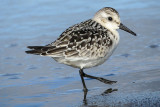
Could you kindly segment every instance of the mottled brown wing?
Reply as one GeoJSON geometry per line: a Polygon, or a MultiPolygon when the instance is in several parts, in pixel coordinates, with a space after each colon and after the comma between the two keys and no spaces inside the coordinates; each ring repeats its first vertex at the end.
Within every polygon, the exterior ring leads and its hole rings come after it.
{"type": "Polygon", "coordinates": [[[72,37],[69,39],[68,48],[65,52],[66,57],[67,56],[71,56],[70,57],[74,55],[75,58],[75,56],[79,57],[77,56],[84,57],[93,57],[91,58],[104,57],[106,55],[107,51],[110,47],[112,45],[112,41],[108,35],[108,33],[107,29],[102,29],[91,27],[85,27],[81,29],[76,31],[72,31],[69,35],[72,37]]]}
{"type": "Polygon", "coordinates": [[[108,33],[109,31],[102,26],[96,22],[92,20],[88,20],[86,21],[81,23],[73,26],[69,28],[61,34],[61,36],[54,42],[46,46],[52,47],[53,46],[57,48],[53,49],[48,49],[50,50],[46,52],[47,54],[53,56],[58,54],[59,56],[72,57],[93,57],[91,58],[98,57],[103,57],[106,55],[107,51],[110,47],[112,45],[112,41],[108,35],[109,35],[108,33]],[[56,53],[55,51],[56,49],[56,53]]]}
{"type": "Polygon", "coordinates": [[[70,34],[75,31],[77,31],[81,29],[89,26],[93,23],[94,23],[96,22],[90,19],[89,20],[82,22],[78,24],[76,24],[70,27],[63,32],[58,39],[50,44],[46,45],[49,46],[55,46],[61,42],[65,42],[65,44],[67,40],[68,42],[72,37],[70,34]]]}

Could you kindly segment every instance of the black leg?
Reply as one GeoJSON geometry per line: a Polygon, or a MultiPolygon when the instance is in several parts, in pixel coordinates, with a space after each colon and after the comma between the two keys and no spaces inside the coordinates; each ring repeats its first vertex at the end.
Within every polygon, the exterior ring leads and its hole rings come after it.
{"type": "Polygon", "coordinates": [[[99,77],[97,77],[86,74],[82,71],[83,75],[83,77],[88,77],[89,78],[96,79],[106,84],[112,84],[117,82],[118,81],[113,81],[109,80],[99,77]]]}
{"type": "MultiPolygon", "coordinates": [[[[83,79],[84,75],[83,69],[80,69],[79,72],[82,82],[83,86],[83,90],[86,94],[88,90],[85,84],[84,77],[83,79]]],[[[86,95],[85,94],[85,96],[86,96],[86,95]]]]}
{"type": "MultiPolygon", "coordinates": [[[[80,68],[79,72],[82,82],[83,86],[84,96],[84,102],[88,101],[86,99],[86,98],[88,90],[87,88],[83,77],[86,77],[99,80],[100,81],[107,84],[112,84],[117,82],[118,81],[113,81],[109,80],[99,77],[92,76],[84,73],[82,68],[81,70],[80,68]]],[[[111,91],[112,91],[112,90],[111,89],[111,91]]]]}

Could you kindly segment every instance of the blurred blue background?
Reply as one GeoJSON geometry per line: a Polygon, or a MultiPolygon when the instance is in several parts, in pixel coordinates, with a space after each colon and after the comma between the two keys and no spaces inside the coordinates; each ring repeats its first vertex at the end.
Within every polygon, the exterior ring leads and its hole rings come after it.
{"type": "MultiPolygon", "coordinates": [[[[156,0],[107,0],[78,0],[80,1],[72,0],[1,0],[0,7],[0,107],[23,107],[32,106],[36,107],[45,106],[50,106],[57,103],[60,106],[75,104],[80,101],[83,95],[81,92],[82,86],[78,73],[78,69],[72,68],[62,64],[59,64],[49,57],[43,57],[25,54],[28,45],[45,45],[53,41],[67,28],[72,25],[93,17],[95,12],[104,7],[113,7],[119,12],[122,23],[137,33],[137,38],[125,32],[119,30],[121,38],[119,46],[112,56],[107,62],[100,66],[95,68],[87,69],[86,72],[93,75],[111,77],[128,74],[134,72],[138,72],[152,70],[150,71],[160,70],[160,37],[159,33],[160,29],[160,3],[156,0]],[[75,86],[70,84],[78,82],[75,86]],[[73,97],[75,92],[78,96],[73,97]],[[71,89],[68,88],[69,85],[71,89]]],[[[104,84],[97,89],[94,85],[91,90],[103,89],[104,84]]],[[[90,96],[95,94],[91,93],[90,96]]]]}

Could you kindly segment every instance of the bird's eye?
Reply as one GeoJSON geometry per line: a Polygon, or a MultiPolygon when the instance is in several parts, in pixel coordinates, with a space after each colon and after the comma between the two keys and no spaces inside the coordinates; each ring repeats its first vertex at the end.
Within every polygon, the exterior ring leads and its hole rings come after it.
{"type": "Polygon", "coordinates": [[[113,20],[112,17],[108,17],[108,20],[111,21],[113,20]]]}

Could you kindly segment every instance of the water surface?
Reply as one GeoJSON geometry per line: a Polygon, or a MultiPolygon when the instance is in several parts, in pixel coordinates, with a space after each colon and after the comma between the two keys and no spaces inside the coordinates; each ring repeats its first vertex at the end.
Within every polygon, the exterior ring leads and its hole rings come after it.
{"type": "Polygon", "coordinates": [[[154,105],[159,106],[160,103],[158,101],[160,93],[159,91],[160,87],[160,37],[159,33],[160,27],[160,17],[159,13],[160,9],[160,4],[155,0],[119,0],[121,1],[113,0],[82,0],[78,1],[70,0],[65,1],[63,0],[36,0],[38,1],[30,0],[7,0],[1,1],[0,8],[0,64],[0,106],[3,107],[50,107],[54,105],[59,107],[74,106],[102,106],[106,105],[111,106],[118,106],[119,101],[122,105],[134,106],[134,104],[142,104],[148,106],[154,105]],[[109,60],[102,65],[97,67],[85,70],[86,73],[118,81],[118,83],[111,86],[100,83],[95,80],[86,79],[86,83],[90,91],[89,90],[87,98],[88,104],[83,104],[83,94],[81,81],[79,75],[78,70],[56,62],[52,59],[48,57],[43,57],[25,54],[26,46],[31,45],[45,45],[53,41],[68,27],[74,24],[91,18],[97,10],[101,9],[103,7],[112,7],[119,11],[123,24],[127,26],[139,35],[135,37],[123,31],[119,30],[121,38],[119,46],[109,60]],[[118,89],[118,91],[102,96],[101,94],[109,88],[118,89]],[[107,98],[109,102],[106,102],[107,98]],[[140,99],[138,101],[134,99],[140,99]]]}

